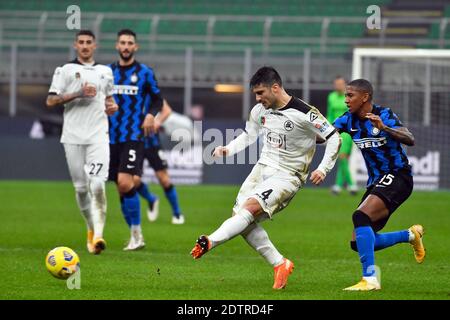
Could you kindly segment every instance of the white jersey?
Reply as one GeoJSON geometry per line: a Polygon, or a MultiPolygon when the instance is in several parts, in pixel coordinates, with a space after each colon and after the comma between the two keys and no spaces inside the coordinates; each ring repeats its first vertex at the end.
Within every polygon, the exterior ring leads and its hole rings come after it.
{"type": "MultiPolygon", "coordinates": [[[[290,101],[285,107],[278,109],[265,109],[262,104],[255,105],[251,111],[249,119],[246,124],[245,132],[227,145],[230,156],[242,150],[247,146],[255,142],[261,133],[263,136],[263,147],[260,158],[258,162],[276,169],[286,171],[296,175],[304,183],[308,174],[310,164],[315,153],[316,141],[316,134],[327,140],[336,130],[317,109],[307,104],[296,97],[292,97],[290,101]]],[[[335,158],[329,161],[323,168],[319,167],[326,174],[334,165],[335,158]]]]}
{"type": "Polygon", "coordinates": [[[96,96],[92,98],[77,98],[65,104],[63,129],[61,139],[61,143],[76,144],[84,144],[105,143],[109,143],[108,128],[108,118],[105,112],[105,97],[113,95],[113,90],[114,80],[112,71],[109,67],[100,64],[86,65],[81,64],[77,59],[73,61],[55,69],[51,86],[50,85],[49,94],[58,94],[73,93],[79,91],[84,83],[95,85],[97,92],[96,96]]]}

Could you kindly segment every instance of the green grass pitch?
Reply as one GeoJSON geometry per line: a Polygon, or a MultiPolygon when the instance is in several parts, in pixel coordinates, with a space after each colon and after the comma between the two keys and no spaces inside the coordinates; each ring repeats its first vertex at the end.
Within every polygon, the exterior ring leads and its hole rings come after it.
{"type": "Polygon", "coordinates": [[[383,231],[392,231],[406,228],[416,223],[422,223],[426,230],[424,241],[428,253],[423,265],[416,264],[410,244],[401,244],[376,253],[376,263],[381,269],[382,290],[378,292],[357,293],[343,292],[342,288],[356,283],[360,278],[360,266],[357,254],[348,248],[352,229],[351,216],[361,196],[353,197],[346,194],[333,198],[326,189],[308,188],[300,191],[288,207],[272,220],[263,223],[273,242],[282,254],[294,261],[296,266],[285,290],[275,292],[271,288],[273,280],[273,269],[239,237],[216,248],[199,260],[194,260],[188,255],[198,235],[211,233],[229,216],[239,186],[178,186],[181,206],[186,217],[186,225],[170,225],[170,208],[159,186],[150,186],[161,197],[160,218],[156,223],[149,223],[143,214],[143,227],[147,248],[137,252],[121,251],[129,237],[128,229],[121,215],[118,198],[113,185],[108,185],[108,213],[105,233],[108,249],[99,256],[88,255],[85,244],[85,225],[75,203],[74,190],[69,182],[26,182],[0,181],[0,209],[2,220],[0,224],[0,274],[1,282],[0,299],[217,299],[221,300],[238,299],[450,299],[450,192],[415,192],[394,214],[383,231]],[[61,245],[72,247],[79,255],[81,262],[81,290],[68,290],[65,281],[54,279],[46,270],[44,261],[48,250],[61,245]]]}

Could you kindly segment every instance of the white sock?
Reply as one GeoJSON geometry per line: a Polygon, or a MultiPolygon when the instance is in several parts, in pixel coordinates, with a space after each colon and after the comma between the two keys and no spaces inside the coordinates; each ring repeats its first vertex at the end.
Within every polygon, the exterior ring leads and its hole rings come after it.
{"type": "Polygon", "coordinates": [[[267,233],[260,225],[254,222],[248,226],[241,234],[250,246],[254,248],[266,261],[274,267],[278,265],[283,262],[283,257],[275,247],[269,238],[267,233]]]}
{"type": "Polygon", "coordinates": [[[94,238],[103,238],[103,232],[105,224],[106,218],[106,202],[105,185],[103,181],[97,178],[93,178],[90,182],[90,189],[92,196],[92,204],[91,211],[92,219],[94,227],[94,238]]]}
{"type": "Polygon", "coordinates": [[[414,239],[415,241],[415,236],[413,232],[410,230],[408,230],[409,236],[409,242],[413,241],[414,239]]]}
{"type": "Polygon", "coordinates": [[[379,280],[378,280],[377,276],[365,276],[362,278],[368,282],[368,283],[373,284],[379,284],[379,280]]]}
{"type": "Polygon", "coordinates": [[[80,211],[85,220],[88,230],[94,230],[94,226],[91,214],[91,198],[88,191],[78,190],[76,190],[76,200],[80,211]]]}
{"type": "Polygon", "coordinates": [[[142,236],[142,232],[141,225],[131,225],[131,236],[137,241],[142,236]]]}
{"type": "Polygon", "coordinates": [[[211,242],[212,247],[219,245],[231,239],[240,234],[254,221],[254,217],[249,211],[245,209],[241,209],[238,213],[223,222],[223,223],[215,232],[208,236],[208,237],[211,242]]]}

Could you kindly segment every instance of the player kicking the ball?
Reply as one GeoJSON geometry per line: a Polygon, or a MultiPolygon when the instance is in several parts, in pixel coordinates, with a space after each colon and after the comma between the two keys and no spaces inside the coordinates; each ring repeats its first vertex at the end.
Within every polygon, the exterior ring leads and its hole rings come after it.
{"type": "Polygon", "coordinates": [[[312,172],[310,179],[316,186],[323,181],[326,175],[333,167],[337,158],[340,142],[339,134],[317,110],[300,99],[289,95],[283,88],[281,79],[276,70],[271,67],[262,67],[252,77],[250,85],[258,103],[252,109],[244,132],[226,146],[217,147],[214,151],[213,156],[232,156],[256,141],[260,132],[264,135],[264,144],[260,158],[243,184],[238,194],[231,218],[227,219],[217,230],[208,236],[204,235],[200,236],[191,252],[192,258],[197,259],[210,250],[238,235],[242,236],[274,269],[274,289],[282,289],[286,286],[288,278],[294,268],[294,263],[282,255],[271,242],[266,231],[258,223],[269,218],[286,207],[298,191],[306,182],[310,164],[315,152],[317,135],[328,141],[323,159],[318,168],[312,172]]]}

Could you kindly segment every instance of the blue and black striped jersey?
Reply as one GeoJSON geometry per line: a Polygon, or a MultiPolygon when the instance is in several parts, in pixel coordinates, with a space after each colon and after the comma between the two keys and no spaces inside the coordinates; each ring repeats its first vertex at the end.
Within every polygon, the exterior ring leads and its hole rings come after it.
{"type": "Polygon", "coordinates": [[[113,115],[109,117],[109,132],[111,144],[120,143],[128,141],[142,141],[143,137],[143,131],[141,127],[145,116],[148,113],[155,114],[161,110],[163,101],[152,69],[144,64],[134,61],[134,63],[128,66],[120,66],[118,62],[109,65],[113,72],[114,78],[114,97],[116,102],[119,106],[119,110],[113,115]]]}
{"type": "MultiPolygon", "coordinates": [[[[365,161],[369,177],[366,185],[370,186],[384,175],[391,172],[396,172],[402,169],[408,171],[411,175],[411,168],[405,151],[401,143],[394,139],[386,131],[381,131],[372,125],[369,119],[360,120],[357,116],[348,111],[334,121],[334,126],[341,132],[347,132],[361,151],[365,161]]],[[[399,128],[403,126],[398,117],[391,109],[377,105],[373,105],[372,113],[379,116],[384,124],[391,128],[399,128]]]]}

